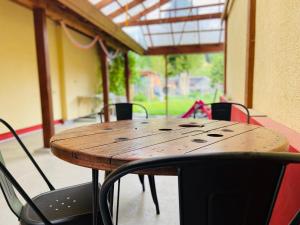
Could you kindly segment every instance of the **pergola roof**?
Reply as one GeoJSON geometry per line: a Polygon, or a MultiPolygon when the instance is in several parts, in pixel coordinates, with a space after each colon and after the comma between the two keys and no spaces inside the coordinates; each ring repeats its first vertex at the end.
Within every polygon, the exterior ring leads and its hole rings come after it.
{"type": "Polygon", "coordinates": [[[224,35],[224,29],[221,17],[224,7],[224,0],[88,0],[91,4],[117,24],[130,36],[142,46],[146,49],[146,53],[153,54],[171,51],[176,54],[176,50],[185,52],[206,51],[219,51],[223,49],[224,35]],[[198,46],[194,51],[192,46],[198,46]],[[176,47],[175,51],[172,47],[176,47]]]}

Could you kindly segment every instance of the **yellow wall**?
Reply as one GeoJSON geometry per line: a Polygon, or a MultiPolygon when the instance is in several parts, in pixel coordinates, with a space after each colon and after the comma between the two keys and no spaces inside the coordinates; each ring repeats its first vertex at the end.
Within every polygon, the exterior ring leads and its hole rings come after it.
{"type": "MultiPolygon", "coordinates": [[[[62,47],[61,51],[63,63],[63,73],[65,96],[66,107],[65,111],[64,119],[72,119],[87,115],[91,113],[94,106],[94,101],[88,99],[79,101],[79,97],[85,97],[94,96],[96,92],[100,76],[99,77],[100,69],[100,63],[96,47],[88,50],[79,49],[72,44],[66,36],[60,27],[60,33],[62,36],[61,40],[62,42],[62,47]]],[[[72,36],[79,42],[84,44],[92,41],[88,38],[75,32],[71,31],[72,36]]]]}
{"type": "MultiPolygon", "coordinates": [[[[34,35],[33,16],[32,11],[7,0],[0,0],[0,25],[1,29],[0,42],[0,117],[6,119],[17,129],[33,126],[41,123],[41,112],[37,68],[34,35]]],[[[72,119],[90,113],[92,109],[92,104],[84,104],[78,105],[77,96],[95,95],[99,74],[99,62],[96,49],[88,50],[80,50],[70,44],[61,30],[60,26],[49,20],[47,22],[48,30],[51,80],[54,112],[54,119],[72,119]]],[[[83,35],[73,33],[77,39],[83,43],[91,41],[83,35]]],[[[0,126],[0,133],[7,131],[0,126]]]]}
{"type": "Polygon", "coordinates": [[[295,129],[300,132],[300,37],[300,1],[298,0],[257,0],[256,35],[255,59],[254,94],[254,108],[268,115],[275,120],[283,123],[290,127],[295,129]]]}
{"type": "MultiPolygon", "coordinates": [[[[0,25],[1,29],[0,42],[0,116],[1,117],[11,122],[14,127],[19,128],[26,127],[37,124],[41,122],[40,104],[38,82],[35,47],[34,39],[33,20],[32,12],[9,1],[5,0],[0,0],[0,25]]],[[[1,126],[0,131],[4,130],[1,126]]]]}
{"type": "Polygon", "coordinates": [[[247,14],[247,0],[235,0],[233,4],[228,18],[227,45],[227,66],[226,70],[227,76],[227,96],[230,100],[241,103],[244,103],[245,78],[246,70],[246,48],[247,14]]]}
{"type": "MultiPolygon", "coordinates": [[[[300,38],[300,31],[299,27],[300,15],[300,0],[256,0],[256,29],[255,48],[254,85],[253,106],[254,110],[300,132],[300,38]]],[[[228,97],[235,101],[244,103],[245,71],[246,49],[247,1],[245,0],[235,0],[234,5],[229,15],[228,32],[228,52],[227,57],[228,63],[227,67],[228,89],[228,97]]]]}

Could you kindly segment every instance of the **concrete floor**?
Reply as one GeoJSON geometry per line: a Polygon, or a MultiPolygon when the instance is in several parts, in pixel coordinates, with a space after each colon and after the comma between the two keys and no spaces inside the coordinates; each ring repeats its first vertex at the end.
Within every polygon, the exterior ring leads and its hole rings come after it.
{"type": "MultiPolygon", "coordinates": [[[[163,225],[169,224],[175,225],[179,224],[178,194],[177,189],[177,179],[174,177],[156,177],[156,184],[161,213],[160,215],[156,215],[155,211],[155,207],[152,201],[147,178],[146,181],[146,192],[143,194],[137,175],[129,175],[122,179],[121,189],[119,225],[135,224],[152,225],[150,224],[163,225]]],[[[53,156],[50,150],[42,148],[42,136],[40,131],[29,134],[21,136],[21,138],[32,153],[34,157],[54,186],[58,188],[91,181],[91,170],[73,165],[63,161],[53,156]]],[[[33,197],[43,192],[48,191],[47,187],[30,162],[14,140],[11,140],[0,143],[0,150],[6,162],[7,166],[30,196],[33,197]]],[[[19,224],[17,219],[9,209],[1,192],[0,193],[0,225],[15,225],[19,224]]],[[[65,125],[60,125],[56,127],[57,132],[76,126],[81,126],[90,123],[90,121],[83,121],[65,125]]],[[[100,181],[102,182],[105,174],[100,170],[100,181]]]]}

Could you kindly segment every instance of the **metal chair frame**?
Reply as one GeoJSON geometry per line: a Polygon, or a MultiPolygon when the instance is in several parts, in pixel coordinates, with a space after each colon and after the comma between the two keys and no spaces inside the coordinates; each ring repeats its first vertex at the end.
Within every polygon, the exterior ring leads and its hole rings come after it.
{"type": "Polygon", "coordinates": [[[99,114],[100,116],[100,120],[102,124],[103,122],[102,116],[104,113],[104,109],[107,108],[112,107],[110,106],[115,106],[119,104],[129,104],[133,106],[137,106],[141,107],[144,111],[146,115],[146,119],[148,119],[149,115],[147,110],[143,105],[136,103],[111,103],[113,104],[108,104],[103,106],[99,114]]]}
{"type": "Polygon", "coordinates": [[[299,209],[295,216],[292,220],[289,225],[299,225],[300,223],[300,209],[299,209]]]}
{"type": "MultiPolygon", "coordinates": [[[[300,163],[300,155],[288,153],[249,153],[231,152],[229,153],[219,153],[209,154],[193,155],[177,156],[157,158],[135,161],[126,164],[120,167],[110,174],[104,182],[100,191],[100,210],[104,225],[113,225],[108,206],[107,200],[108,192],[117,180],[130,173],[135,173],[143,171],[148,171],[152,169],[173,168],[177,173],[179,181],[180,224],[185,225],[183,218],[186,217],[186,211],[182,205],[183,200],[181,183],[183,178],[182,175],[186,168],[190,169],[193,166],[210,166],[212,165],[217,166],[225,164],[226,165],[232,165],[232,163],[251,163],[253,169],[257,163],[263,164],[267,163],[275,168],[276,166],[276,171],[273,177],[271,187],[274,188],[270,194],[271,199],[267,201],[265,215],[263,219],[268,225],[276,197],[278,193],[284,172],[287,165],[291,163],[300,163]]],[[[196,211],[196,215],[200,217],[200,212],[196,211]]],[[[194,182],[195,178],[192,178],[192,182],[194,182]]],[[[291,223],[291,225],[296,225],[296,223],[291,223]]],[[[191,203],[185,202],[185,205],[191,203]]],[[[253,174],[254,179],[257,177],[253,174]]]]}
{"type": "MultiPolygon", "coordinates": [[[[97,177],[93,176],[93,181],[97,181],[93,183],[87,183],[56,190],[55,189],[41,169],[30,153],[13,128],[4,120],[0,118],[0,122],[11,132],[30,160],[38,171],[51,191],[43,193],[34,198],[30,198],[29,196],[6,167],[0,150],[0,187],[4,195],[6,201],[9,207],[19,220],[22,225],[27,224],[28,221],[31,225],[30,219],[27,219],[31,217],[26,217],[27,213],[35,213],[41,221],[34,221],[31,223],[38,224],[52,225],[53,223],[66,224],[76,224],[81,223],[87,219],[97,218],[94,213],[92,218],[92,213],[84,215],[82,213],[82,217],[78,216],[78,214],[74,214],[74,217],[70,216],[70,211],[68,217],[63,217],[63,215],[55,221],[52,221],[47,214],[46,211],[42,211],[38,205],[42,202],[34,202],[43,197],[47,200],[47,193],[49,197],[49,195],[62,193],[63,194],[70,191],[71,192],[85,188],[85,197],[86,198],[86,194],[90,194],[95,195],[94,202],[98,202],[97,198],[99,190],[98,173],[94,173],[98,176],[97,177]],[[23,205],[15,193],[18,192],[27,204],[23,205]],[[92,192],[86,189],[90,184],[93,189],[92,192]]],[[[85,209],[85,206],[82,207],[85,209]]]]}
{"type": "MultiPolygon", "coordinates": [[[[231,105],[232,108],[232,105],[236,105],[239,106],[245,110],[247,114],[247,122],[249,125],[250,121],[250,113],[247,107],[242,104],[233,102],[221,102],[217,103],[214,103],[204,104],[205,106],[209,106],[222,104],[226,104],[231,105]]],[[[200,108],[196,108],[195,110],[194,108],[194,113],[193,117],[196,118],[196,114],[199,109],[200,108]]],[[[216,118],[211,118],[214,119],[218,119],[216,118]]]]}
{"type": "MultiPolygon", "coordinates": [[[[44,215],[35,204],[29,196],[15,179],[12,174],[8,171],[1,159],[2,159],[1,152],[0,153],[0,169],[1,171],[12,185],[17,191],[32,208],[35,212],[46,225],[51,225],[50,221],[44,215]]],[[[4,120],[0,118],[0,122],[11,132],[16,140],[28,157],[43,179],[51,191],[55,190],[54,186],[51,183],[41,169],[30,153],[13,128],[4,120]]],[[[3,187],[0,185],[1,189],[8,204],[8,205],[13,213],[20,219],[20,214],[14,211],[14,210],[9,201],[9,197],[6,194],[3,187]]],[[[15,193],[11,193],[14,194],[15,196],[15,193]]]]}
{"type": "MultiPolygon", "coordinates": [[[[104,105],[100,112],[100,114],[99,112],[101,124],[103,121],[102,117],[105,108],[108,108],[112,106],[115,106],[116,110],[118,105],[131,105],[131,107],[136,106],[138,106],[144,110],[146,119],[148,119],[149,115],[147,110],[143,105],[135,103],[114,103],[110,104],[104,105]]],[[[158,200],[156,191],[155,182],[154,176],[150,175],[148,175],[148,179],[149,181],[151,194],[156,208],[156,213],[159,214],[160,214],[160,212],[158,200]]],[[[117,199],[117,204],[116,221],[116,225],[118,221],[119,203],[120,183],[120,181],[119,180],[118,184],[117,199]]],[[[110,206],[111,216],[113,213],[113,196],[114,188],[112,187],[110,194],[110,206]]],[[[145,191],[144,176],[145,175],[138,175],[139,177],[140,183],[141,181],[143,191],[145,191]]],[[[110,173],[108,170],[105,174],[105,177],[107,177],[110,173]]]]}

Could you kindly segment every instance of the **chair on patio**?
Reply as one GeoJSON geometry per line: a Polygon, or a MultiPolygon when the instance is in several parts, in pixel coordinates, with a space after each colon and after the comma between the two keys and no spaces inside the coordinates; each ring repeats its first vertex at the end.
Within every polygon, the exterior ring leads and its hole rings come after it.
{"type": "Polygon", "coordinates": [[[43,179],[46,183],[50,190],[31,199],[29,196],[6,167],[1,152],[0,153],[0,186],[9,207],[19,220],[21,225],[40,225],[42,224],[49,225],[53,224],[58,225],[73,225],[92,224],[92,184],[88,183],[55,190],[53,186],[47,178],[26,147],[14,130],[6,121],[0,119],[0,122],[8,128],[15,138],[43,179]],[[19,193],[26,202],[24,206],[17,196],[15,190],[19,193]]]}
{"type": "MultiPolygon", "coordinates": [[[[250,113],[247,107],[239,103],[227,102],[221,102],[217,103],[205,104],[207,106],[211,105],[211,118],[214,120],[220,120],[231,121],[232,107],[234,105],[235,105],[241,108],[246,112],[247,116],[247,122],[249,125],[250,121],[250,113]]],[[[194,112],[194,118],[196,118],[196,114],[198,109],[197,108],[194,112]]]]}
{"type": "MultiPolygon", "coordinates": [[[[135,103],[116,103],[114,104],[109,104],[104,106],[101,110],[99,114],[101,123],[103,122],[102,116],[104,113],[104,109],[107,108],[114,106],[115,107],[116,117],[117,121],[124,120],[132,120],[133,118],[133,106],[137,106],[141,108],[144,112],[145,114],[145,118],[148,119],[148,112],[146,108],[142,105],[135,103]]],[[[150,188],[151,193],[156,209],[156,213],[160,215],[159,205],[156,191],[155,180],[154,176],[148,175],[148,177],[150,188]]],[[[145,191],[144,176],[145,175],[139,175],[139,179],[142,185],[143,192],[145,191]]],[[[118,197],[118,202],[119,200],[119,195],[118,197]]]]}
{"type": "Polygon", "coordinates": [[[176,156],[150,159],[131,162],[122,166],[110,174],[103,184],[100,193],[100,211],[103,219],[104,225],[112,225],[113,223],[110,216],[107,203],[107,194],[112,185],[120,178],[130,173],[153,170],[157,169],[162,170],[166,168],[169,173],[173,167],[173,172],[178,176],[180,225],[241,225],[264,225],[268,224],[271,216],[275,200],[279,190],[286,166],[290,163],[300,163],[300,155],[288,153],[240,153],[232,152],[230,153],[222,153],[195,155],[176,156]]]}
{"type": "Polygon", "coordinates": [[[297,213],[291,222],[290,225],[299,225],[300,223],[300,208],[297,213]]]}

